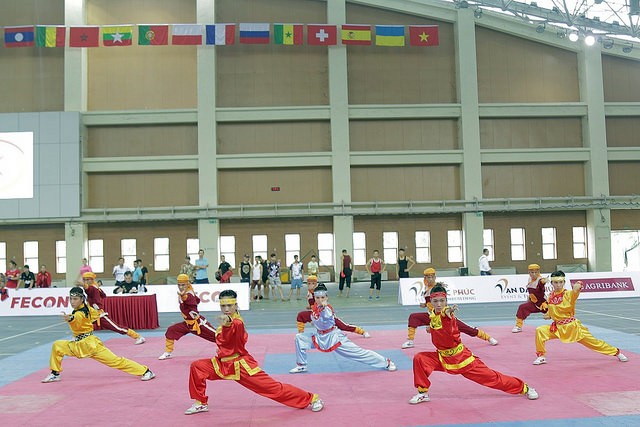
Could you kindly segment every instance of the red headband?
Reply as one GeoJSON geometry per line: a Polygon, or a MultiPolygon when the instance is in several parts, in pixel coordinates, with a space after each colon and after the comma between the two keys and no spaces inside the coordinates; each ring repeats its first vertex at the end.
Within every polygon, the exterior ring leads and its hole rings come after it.
{"type": "Polygon", "coordinates": [[[446,292],[434,292],[430,294],[430,298],[438,297],[442,297],[447,298],[447,296],[446,292]]]}

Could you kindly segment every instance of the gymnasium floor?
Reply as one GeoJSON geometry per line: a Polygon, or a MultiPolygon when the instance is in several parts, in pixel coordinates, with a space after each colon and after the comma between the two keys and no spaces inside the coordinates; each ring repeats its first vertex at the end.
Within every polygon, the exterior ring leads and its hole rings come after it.
{"type": "MultiPolygon", "coordinates": [[[[212,357],[216,346],[189,335],[176,342],[174,358],[162,362],[156,359],[164,350],[164,329],[181,318],[178,313],[160,314],[161,329],[141,332],[148,339],[144,345],[135,346],[131,339],[109,332],[99,332],[99,336],[113,352],[147,365],[157,374],[157,378],[147,383],[91,360],[65,359],[62,381],[49,384],[39,383],[49,373],[48,362],[51,344],[55,339],[70,339],[69,328],[57,317],[0,317],[0,417],[2,426],[61,426],[70,424],[84,426],[184,425],[273,426],[325,425],[342,426],[478,426],[538,426],[543,420],[545,427],[568,426],[640,426],[640,298],[578,301],[577,316],[595,335],[622,349],[630,360],[626,363],[590,351],[577,344],[548,343],[548,365],[534,366],[534,327],[546,322],[537,314],[528,319],[522,334],[510,333],[517,303],[469,304],[461,306],[460,317],[468,323],[481,327],[501,342],[494,348],[479,339],[463,337],[465,344],[491,368],[522,378],[537,389],[541,399],[532,401],[479,386],[461,377],[436,372],[432,375],[431,402],[411,406],[406,402],[416,391],[413,385],[412,356],[419,351],[432,351],[433,347],[425,333],[419,329],[415,349],[401,350],[400,346],[406,338],[406,318],[418,308],[397,305],[397,282],[383,283],[382,300],[368,301],[368,284],[356,283],[350,299],[336,297],[335,285],[329,285],[332,304],[342,319],[365,328],[373,335],[370,339],[348,334],[354,342],[391,358],[399,368],[397,372],[380,371],[328,354],[313,351],[309,353],[309,372],[293,375],[287,371],[295,365],[294,342],[296,313],[306,305],[304,301],[280,302],[263,301],[242,313],[249,331],[248,348],[266,372],[277,379],[320,394],[326,405],[322,413],[292,409],[256,395],[229,381],[209,382],[210,412],[188,416],[182,414],[191,404],[187,386],[189,364],[195,359],[212,357]]],[[[215,313],[203,313],[211,319],[215,313]]]]}

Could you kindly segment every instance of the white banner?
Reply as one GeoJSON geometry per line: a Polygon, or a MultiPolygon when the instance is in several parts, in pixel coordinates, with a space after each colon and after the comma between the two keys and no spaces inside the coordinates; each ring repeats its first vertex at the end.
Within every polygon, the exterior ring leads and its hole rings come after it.
{"type": "MultiPolygon", "coordinates": [[[[72,311],[69,301],[69,288],[45,288],[43,289],[8,289],[9,297],[0,303],[0,316],[58,315],[63,311],[68,313],[72,311]]],[[[227,289],[233,289],[238,295],[237,301],[240,310],[248,310],[250,297],[248,283],[232,283],[230,284],[194,284],[193,287],[200,299],[199,310],[203,312],[220,311],[219,300],[218,296],[221,291],[227,289]]],[[[147,293],[139,295],[156,294],[158,312],[179,312],[179,305],[177,294],[177,285],[149,285],[147,293]]],[[[106,286],[102,288],[108,297],[113,295],[114,286],[106,286]]],[[[137,298],[138,294],[125,294],[124,297],[131,298],[137,298]]]]}
{"type": "MultiPolygon", "coordinates": [[[[526,301],[528,297],[526,287],[529,277],[526,273],[517,275],[504,275],[449,277],[440,280],[447,284],[448,294],[448,302],[453,304],[470,303],[480,303],[510,301],[526,301]]],[[[640,297],[640,272],[626,272],[582,273],[567,273],[567,281],[566,288],[570,289],[570,284],[580,279],[584,284],[580,299],[640,297]]],[[[398,302],[404,305],[419,305],[419,296],[424,287],[422,278],[400,278],[398,302]]],[[[547,294],[551,292],[552,288],[549,282],[546,287],[547,294]]],[[[547,273],[542,277],[549,277],[547,273]]]]}

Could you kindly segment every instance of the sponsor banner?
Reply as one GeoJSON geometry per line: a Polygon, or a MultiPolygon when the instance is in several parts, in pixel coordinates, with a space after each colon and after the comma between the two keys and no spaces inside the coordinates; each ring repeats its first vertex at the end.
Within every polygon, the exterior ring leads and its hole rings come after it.
{"type": "MultiPolygon", "coordinates": [[[[439,279],[447,285],[448,293],[448,302],[452,304],[500,302],[507,301],[526,301],[528,297],[526,286],[530,277],[526,274],[512,275],[448,277],[439,279]]],[[[609,272],[605,273],[593,272],[591,273],[568,273],[566,288],[570,290],[570,284],[579,280],[583,282],[583,288],[580,299],[640,297],[640,272],[609,272]]],[[[403,305],[419,305],[420,297],[425,288],[422,278],[400,278],[398,302],[403,305]]],[[[552,289],[551,283],[547,283],[546,290],[548,295],[552,289]]],[[[550,274],[542,274],[542,277],[548,278],[550,274]]]]}
{"type": "MultiPolygon", "coordinates": [[[[62,312],[70,313],[72,309],[69,302],[69,288],[47,288],[45,289],[8,289],[9,297],[0,302],[0,316],[58,315],[62,312]]],[[[222,290],[231,289],[238,294],[237,302],[240,310],[249,310],[249,285],[245,283],[232,283],[230,284],[193,284],[194,289],[201,300],[199,307],[200,312],[211,312],[220,311],[219,295],[222,290]]],[[[158,312],[179,312],[179,305],[176,285],[147,285],[148,292],[140,295],[134,294],[117,295],[129,298],[134,298],[144,295],[156,294],[158,312]]],[[[108,297],[113,295],[114,286],[104,286],[102,288],[108,297]]]]}

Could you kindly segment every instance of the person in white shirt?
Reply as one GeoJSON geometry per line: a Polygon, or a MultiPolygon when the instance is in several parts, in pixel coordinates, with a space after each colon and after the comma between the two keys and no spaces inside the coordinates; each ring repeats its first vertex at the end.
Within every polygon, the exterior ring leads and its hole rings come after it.
{"type": "Polygon", "coordinates": [[[289,294],[287,300],[291,299],[294,289],[296,289],[296,299],[299,300],[301,299],[301,289],[303,281],[303,268],[304,266],[302,262],[299,262],[299,258],[298,255],[294,255],[294,263],[290,266],[291,282],[291,286],[289,294]]]}
{"type": "Polygon", "coordinates": [[[134,271],[131,267],[124,265],[124,258],[120,257],[118,260],[118,264],[114,266],[112,273],[115,280],[115,286],[120,286],[126,281],[124,276],[127,271],[134,271]]]}
{"type": "Polygon", "coordinates": [[[488,255],[489,255],[489,249],[485,248],[482,255],[479,259],[479,265],[480,275],[484,276],[487,275],[491,275],[491,267],[490,267],[488,255]]]}

